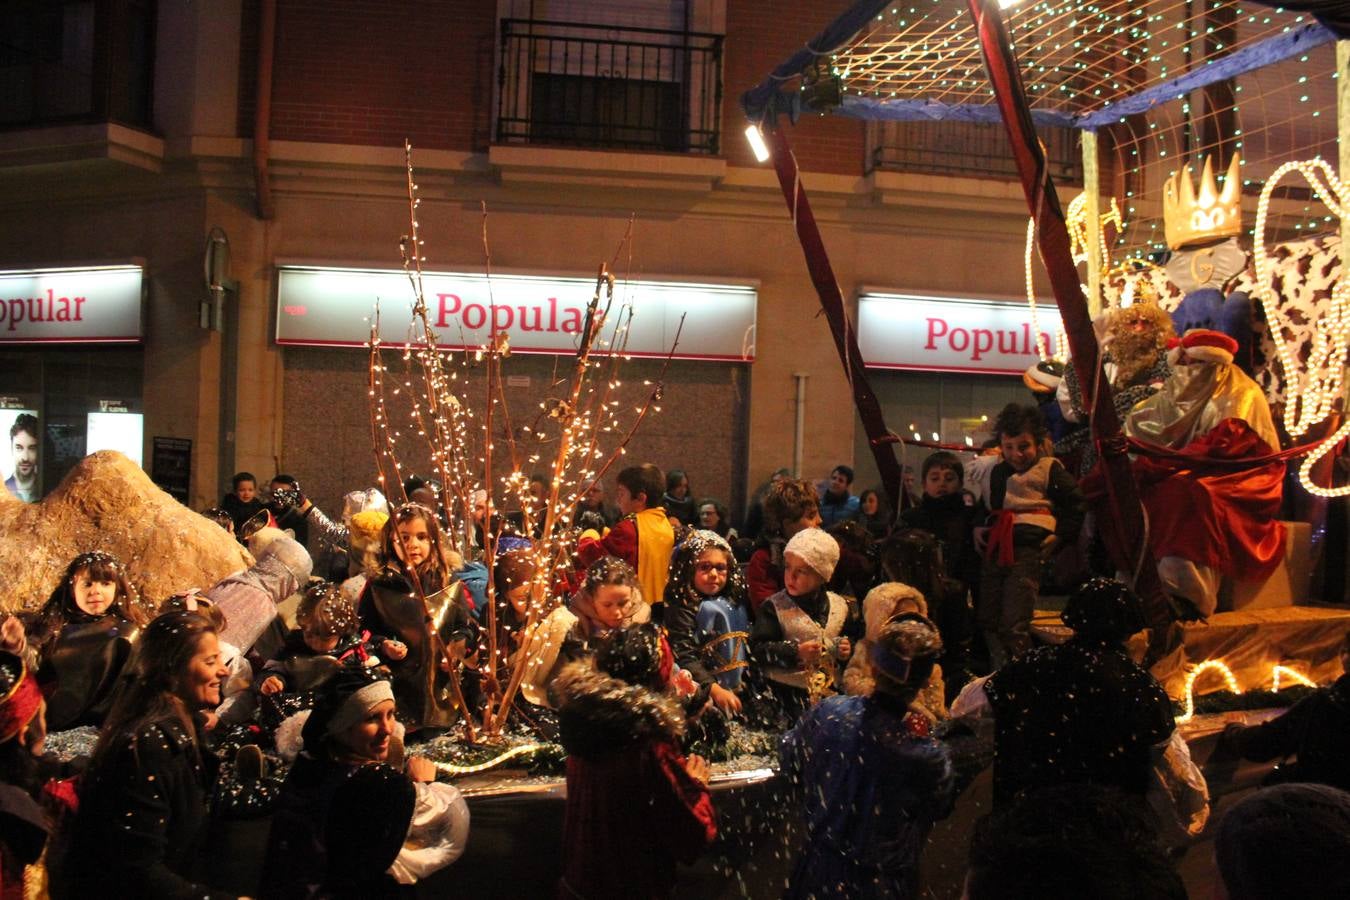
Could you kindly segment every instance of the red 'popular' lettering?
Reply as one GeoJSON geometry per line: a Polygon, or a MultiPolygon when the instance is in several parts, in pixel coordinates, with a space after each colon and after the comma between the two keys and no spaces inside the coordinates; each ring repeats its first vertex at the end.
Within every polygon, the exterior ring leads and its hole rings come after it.
{"type": "Polygon", "coordinates": [[[8,322],[7,331],[15,331],[20,323],[26,321],[36,323],[82,321],[82,305],[87,301],[85,297],[56,297],[54,289],[48,288],[45,296],[9,298],[0,301],[0,322],[8,322]]]}
{"type": "MultiPolygon", "coordinates": [[[[1023,323],[1017,328],[1003,329],[952,327],[946,319],[939,317],[926,317],[926,338],[923,349],[954,352],[964,354],[974,363],[983,360],[992,354],[1011,356],[1029,356],[1038,353],[1030,323],[1023,323]]],[[[1053,351],[1055,345],[1051,335],[1041,332],[1045,346],[1053,351]]]]}
{"type": "Polygon", "coordinates": [[[924,349],[936,349],[936,339],[943,336],[948,332],[948,326],[945,319],[931,317],[927,319],[928,327],[928,339],[924,349]],[[940,325],[941,331],[936,331],[940,325]]]}
{"type": "MultiPolygon", "coordinates": [[[[465,303],[459,295],[452,293],[437,293],[437,310],[435,328],[446,328],[456,324],[467,331],[477,330],[487,325],[490,318],[494,329],[502,331],[518,327],[524,332],[580,333],[582,326],[582,309],[575,307],[560,307],[557,297],[547,297],[547,318],[542,304],[514,306],[495,304],[490,307],[480,303],[465,303]]],[[[0,307],[0,321],[3,321],[3,309],[0,307]]]]}

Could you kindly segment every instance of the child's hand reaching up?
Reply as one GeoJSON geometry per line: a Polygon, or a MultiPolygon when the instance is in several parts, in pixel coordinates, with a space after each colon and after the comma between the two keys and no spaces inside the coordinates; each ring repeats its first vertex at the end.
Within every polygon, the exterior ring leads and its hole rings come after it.
{"type": "Polygon", "coordinates": [[[268,696],[276,694],[282,691],[284,687],[283,681],[275,675],[266,678],[261,684],[258,691],[264,696],[268,696]]]}
{"type": "Polygon", "coordinates": [[[690,777],[701,784],[706,786],[710,778],[710,767],[705,758],[695,754],[691,754],[687,759],[685,765],[686,770],[690,777]]]}
{"type": "Polygon", "coordinates": [[[380,647],[381,653],[385,656],[394,661],[400,661],[407,657],[407,647],[401,642],[392,639],[388,639],[381,642],[380,647]]]}

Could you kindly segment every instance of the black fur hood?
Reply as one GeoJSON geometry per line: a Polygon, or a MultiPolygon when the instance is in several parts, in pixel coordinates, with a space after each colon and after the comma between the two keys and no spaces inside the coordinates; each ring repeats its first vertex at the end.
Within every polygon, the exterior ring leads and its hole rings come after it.
{"type": "Polygon", "coordinates": [[[679,740],[686,727],[685,716],[678,702],[644,687],[627,683],[598,670],[592,661],[584,660],[566,665],[551,685],[551,690],[559,710],[561,741],[567,753],[587,757],[599,756],[627,747],[644,740],[679,740]]]}

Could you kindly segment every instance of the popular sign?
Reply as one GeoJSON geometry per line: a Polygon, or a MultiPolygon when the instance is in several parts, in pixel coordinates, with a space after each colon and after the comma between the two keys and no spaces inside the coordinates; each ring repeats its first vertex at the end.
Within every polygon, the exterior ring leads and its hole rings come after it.
{"type": "Polygon", "coordinates": [[[93,342],[120,343],[139,342],[142,338],[142,269],[138,266],[108,266],[76,269],[41,269],[0,272],[0,344],[39,342],[93,342]]]}
{"type": "MultiPolygon", "coordinates": [[[[485,276],[459,273],[424,273],[423,294],[439,346],[470,349],[487,343],[493,330],[508,332],[512,352],[569,354],[575,351],[595,283],[593,279],[503,275],[485,276]]],[[[624,304],[633,310],[625,352],[635,356],[666,356],[680,330],[676,358],[752,361],[757,291],[746,284],[692,284],[646,281],[619,282],[614,305],[602,334],[605,341],[613,340],[624,304]]],[[[413,289],[403,271],[280,265],[278,273],[277,344],[362,347],[370,337],[370,321],[378,300],[382,342],[396,344],[419,337],[411,330],[413,289]]]]}
{"type": "Polygon", "coordinates": [[[1052,355],[1059,354],[1060,315],[1053,303],[1038,304],[1035,326],[1028,304],[1002,301],[946,298],[920,295],[865,293],[859,299],[858,324],[859,347],[865,363],[871,367],[914,370],[995,374],[1019,374],[1038,360],[1037,337],[1038,330],[1052,355]]]}

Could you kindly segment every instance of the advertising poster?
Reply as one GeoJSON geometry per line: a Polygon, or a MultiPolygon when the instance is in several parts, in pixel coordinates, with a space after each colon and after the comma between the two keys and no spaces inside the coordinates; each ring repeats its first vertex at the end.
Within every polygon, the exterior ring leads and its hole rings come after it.
{"type": "Polygon", "coordinates": [[[6,449],[0,456],[0,477],[7,491],[25,502],[37,502],[41,494],[40,462],[41,434],[37,410],[30,408],[0,408],[0,423],[6,442],[6,449]]]}

